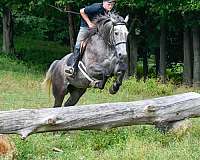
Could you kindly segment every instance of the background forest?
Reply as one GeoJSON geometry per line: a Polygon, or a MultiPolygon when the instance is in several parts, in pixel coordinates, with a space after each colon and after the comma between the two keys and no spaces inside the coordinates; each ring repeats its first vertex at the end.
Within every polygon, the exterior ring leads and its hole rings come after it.
{"type": "MultiPolygon", "coordinates": [[[[108,91],[111,81],[109,80],[104,90],[100,90],[89,88],[77,105],[87,104],[119,102],[127,102],[193,91],[200,93],[200,1],[198,0],[126,0],[117,0],[115,10],[124,17],[128,14],[130,18],[127,26],[129,30],[128,45],[128,70],[125,81],[119,91],[116,95],[110,95],[108,91]]],[[[98,0],[29,0],[0,0],[0,28],[2,32],[0,32],[0,109],[1,111],[25,108],[45,108],[53,106],[53,97],[48,98],[48,94],[41,89],[41,82],[43,81],[45,73],[49,66],[55,59],[59,59],[72,51],[76,38],[80,23],[79,9],[95,2],[102,2],[98,0]]],[[[192,125],[182,133],[161,133],[154,126],[144,125],[131,126],[101,131],[77,131],[35,134],[22,141],[19,136],[15,135],[8,136],[14,142],[16,149],[16,159],[21,160],[117,160],[121,159],[126,160],[167,160],[171,159],[182,160],[199,160],[200,150],[200,135],[199,118],[189,120],[192,125]],[[60,152],[55,152],[54,148],[60,149],[60,152]]]]}
{"type": "MultiPolygon", "coordinates": [[[[136,75],[139,78],[144,77],[144,81],[148,77],[159,77],[162,82],[171,79],[176,83],[183,83],[190,86],[194,85],[198,87],[200,84],[200,35],[199,31],[200,17],[200,2],[197,0],[171,0],[167,1],[143,0],[118,0],[115,9],[122,16],[129,14],[130,18],[128,25],[129,30],[128,53],[129,51],[128,61],[129,67],[128,76],[136,75]]],[[[1,18],[3,23],[0,26],[3,31],[2,36],[2,50],[4,53],[11,54],[21,60],[43,65],[48,66],[53,59],[59,58],[73,50],[73,47],[79,27],[80,17],[77,13],[60,12],[63,11],[70,11],[79,12],[79,9],[94,2],[102,2],[91,0],[86,1],[50,0],[41,0],[37,1],[29,0],[25,1],[21,0],[14,1],[10,0],[3,0],[0,2],[1,10],[1,18]],[[30,46],[26,47],[22,44],[18,45],[16,41],[23,37],[26,40],[22,40],[25,44],[27,40],[42,40],[58,42],[66,47],[66,51],[60,51],[59,55],[55,55],[54,51],[49,51],[46,56],[40,52],[34,53],[35,47],[30,46]],[[62,10],[61,11],[51,6],[52,5],[62,10]]],[[[56,47],[48,47],[51,50],[56,47]]]]}

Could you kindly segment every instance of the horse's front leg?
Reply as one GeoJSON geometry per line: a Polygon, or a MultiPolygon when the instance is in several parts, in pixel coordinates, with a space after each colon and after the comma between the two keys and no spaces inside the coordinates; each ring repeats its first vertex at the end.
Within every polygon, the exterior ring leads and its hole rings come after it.
{"type": "Polygon", "coordinates": [[[109,89],[109,93],[112,94],[116,94],[122,84],[122,81],[124,77],[125,73],[125,71],[122,71],[118,73],[117,78],[115,82],[113,84],[109,89]]]}
{"type": "Polygon", "coordinates": [[[96,84],[95,82],[94,88],[104,89],[106,83],[108,78],[105,74],[102,74],[102,80],[99,80],[96,84]]]}
{"type": "Polygon", "coordinates": [[[107,81],[108,77],[104,68],[99,65],[94,65],[96,66],[91,66],[88,70],[89,75],[97,79],[99,79],[97,80],[99,81],[94,84],[93,85],[94,88],[104,89],[105,85],[107,81]]]}
{"type": "Polygon", "coordinates": [[[118,67],[116,75],[117,75],[117,79],[116,80],[113,84],[109,89],[109,93],[112,94],[116,94],[122,84],[123,79],[127,68],[127,65],[123,63],[124,64],[120,64],[118,67]]]}

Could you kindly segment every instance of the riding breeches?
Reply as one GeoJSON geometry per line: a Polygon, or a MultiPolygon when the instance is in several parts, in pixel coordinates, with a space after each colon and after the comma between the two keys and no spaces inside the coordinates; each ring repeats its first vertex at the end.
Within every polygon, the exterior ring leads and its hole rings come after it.
{"type": "Polygon", "coordinates": [[[89,32],[88,27],[80,27],[80,28],[77,38],[75,46],[76,49],[80,49],[81,43],[86,37],[88,33],[89,32]]]}

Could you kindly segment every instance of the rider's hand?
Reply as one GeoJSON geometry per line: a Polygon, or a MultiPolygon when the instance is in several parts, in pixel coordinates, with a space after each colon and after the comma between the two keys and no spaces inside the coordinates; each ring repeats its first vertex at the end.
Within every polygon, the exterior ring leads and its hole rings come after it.
{"type": "Polygon", "coordinates": [[[95,24],[93,23],[89,23],[88,26],[90,28],[95,28],[95,24]]]}

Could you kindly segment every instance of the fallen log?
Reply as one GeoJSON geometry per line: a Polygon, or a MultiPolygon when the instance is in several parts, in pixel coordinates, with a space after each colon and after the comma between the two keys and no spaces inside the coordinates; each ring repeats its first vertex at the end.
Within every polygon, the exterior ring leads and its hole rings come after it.
{"type": "Polygon", "coordinates": [[[75,106],[56,108],[34,109],[22,109],[10,111],[0,111],[0,133],[5,134],[20,134],[24,138],[31,134],[35,133],[56,131],[69,130],[75,130],[94,129],[98,130],[122,126],[125,126],[139,124],[150,124],[160,126],[168,124],[172,124],[187,118],[196,117],[200,116],[200,94],[192,92],[186,93],[177,95],[162,97],[152,99],[129,102],[108,103],[100,104],[93,104],[89,105],[75,106]]]}

